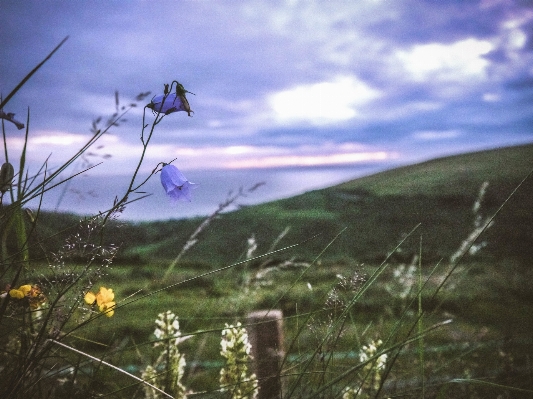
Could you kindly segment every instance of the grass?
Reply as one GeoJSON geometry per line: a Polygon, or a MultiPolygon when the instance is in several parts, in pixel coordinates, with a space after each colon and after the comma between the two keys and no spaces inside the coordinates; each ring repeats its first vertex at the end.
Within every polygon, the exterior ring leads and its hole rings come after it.
{"type": "Polygon", "coordinates": [[[511,189],[525,176],[531,171],[531,164],[527,160],[533,160],[533,145],[522,145],[518,146],[464,154],[436,159],[421,163],[391,170],[344,183],[334,187],[331,189],[349,192],[360,190],[369,194],[381,196],[385,195],[400,196],[406,195],[413,196],[419,195],[440,196],[454,196],[454,195],[475,197],[478,187],[485,181],[490,181],[493,187],[511,189]]]}
{"type": "MultiPolygon", "coordinates": [[[[223,214],[224,205],[200,225],[200,219],[124,225],[113,222],[146,180],[137,176],[152,134],[165,115],[155,114],[151,123],[143,122],[141,135],[143,147],[128,190],[104,214],[79,220],[78,216],[22,212],[24,204],[35,194],[65,183],[55,171],[39,182],[27,169],[23,150],[16,175],[9,163],[5,139],[1,187],[11,198],[0,207],[1,277],[5,289],[0,304],[0,395],[15,398],[84,397],[153,398],[161,396],[184,397],[181,382],[187,387],[189,397],[237,397],[230,392],[246,384],[238,368],[248,362],[245,334],[221,350],[221,331],[246,320],[248,312],[260,309],[280,309],[283,313],[284,350],[275,349],[284,397],[312,398],[423,397],[530,397],[533,391],[531,361],[533,316],[531,312],[531,198],[532,178],[521,183],[533,158],[533,145],[451,157],[378,174],[324,190],[223,214]],[[472,231],[477,233],[517,185],[519,189],[478,241],[466,239],[472,231]],[[236,381],[235,386],[220,386],[221,366],[229,369],[227,381],[236,381]],[[162,316],[168,310],[179,316],[179,327],[162,316]],[[468,250],[486,239],[487,245],[470,257],[468,250]],[[491,182],[485,196],[476,193],[487,178],[491,182]],[[482,202],[482,208],[472,210],[473,201],[482,202]],[[182,354],[188,366],[182,371],[182,354]],[[176,343],[184,335],[192,338],[176,343]]],[[[59,170],[65,170],[123,116],[118,110],[101,129],[98,120],[93,123],[93,138],[59,170]]],[[[175,81],[167,89],[183,96],[187,91],[175,81]]],[[[3,106],[35,71],[36,67],[9,96],[3,106]]]]}
{"type": "MultiPolygon", "coordinates": [[[[107,330],[110,326],[107,319],[89,327],[85,333],[93,339],[112,346],[117,336],[130,342],[149,342],[153,328],[152,321],[162,309],[170,309],[179,315],[183,334],[220,328],[223,323],[242,320],[248,311],[259,308],[269,308],[284,294],[278,306],[287,318],[285,324],[286,342],[298,341],[297,350],[287,354],[290,359],[298,359],[302,356],[313,353],[331,321],[326,299],[339,282],[338,274],[348,276],[356,270],[362,275],[371,275],[378,267],[343,263],[331,263],[318,266],[309,272],[304,280],[292,286],[299,273],[295,270],[276,273],[272,284],[243,293],[238,283],[239,271],[217,274],[213,277],[200,280],[198,285],[164,291],[148,300],[132,304],[125,313],[118,311],[112,325],[115,336],[110,337],[107,330]],[[310,325],[298,334],[299,320],[306,320],[305,313],[318,312],[310,325]]],[[[445,293],[444,299],[431,301],[430,295],[443,274],[433,276],[427,294],[422,296],[423,306],[429,314],[424,323],[428,326],[451,317],[454,322],[425,338],[426,366],[437,368],[432,374],[434,379],[439,375],[461,377],[466,367],[473,376],[492,376],[502,371],[501,353],[513,358],[513,368],[527,367],[528,357],[524,349],[531,350],[530,332],[533,325],[533,317],[519,297],[496,291],[490,284],[498,267],[484,264],[474,264],[463,278],[445,293]]],[[[351,309],[341,338],[335,341],[334,353],[338,356],[353,357],[361,339],[396,329],[407,302],[386,291],[386,286],[394,283],[391,266],[370,288],[366,295],[351,309]]],[[[190,388],[196,391],[216,389],[216,367],[222,360],[218,353],[218,333],[206,332],[183,344],[182,351],[199,362],[201,374],[191,377],[190,388]],[[197,352],[198,341],[205,341],[203,351],[197,352]]],[[[118,297],[124,297],[147,282],[145,278],[131,278],[133,267],[121,266],[113,269],[105,280],[115,288],[118,297]]],[[[397,368],[403,371],[389,380],[404,379],[417,373],[415,365],[416,348],[411,345],[401,354],[397,368]]],[[[142,358],[134,354],[123,357],[123,366],[142,368],[142,358]]],[[[197,270],[180,268],[169,283],[194,276],[197,270]]],[[[405,333],[416,314],[416,307],[413,303],[409,308],[407,319],[400,328],[405,333]]],[[[155,267],[150,270],[155,281],[162,276],[162,269],[155,267]]],[[[149,352],[149,345],[135,351],[149,352]]],[[[343,294],[348,296],[353,292],[348,289],[343,294]]],[[[103,349],[93,345],[92,350],[103,349]]]]}
{"type": "MultiPolygon", "coordinates": [[[[327,366],[334,373],[340,373],[352,365],[362,341],[396,331],[394,339],[400,341],[409,334],[410,327],[416,318],[416,293],[412,291],[408,298],[399,298],[387,290],[387,286],[396,283],[393,273],[395,265],[391,264],[349,311],[341,335],[333,342],[321,342],[335,317],[335,310],[328,306],[328,295],[338,289],[339,275],[350,276],[356,272],[367,280],[380,266],[346,260],[322,261],[311,266],[302,279],[298,280],[302,270],[298,268],[273,270],[266,285],[243,287],[244,275],[258,271],[252,266],[237,268],[195,279],[199,272],[195,264],[184,264],[177,268],[168,281],[162,281],[165,270],[162,264],[118,265],[108,270],[102,281],[114,288],[117,298],[125,298],[141,289],[148,292],[189,279],[193,280],[166,290],[118,310],[112,319],[101,318],[87,325],[73,342],[80,349],[102,356],[127,370],[139,372],[151,356],[153,321],[162,310],[169,309],[179,315],[182,334],[194,333],[195,337],[181,345],[180,349],[195,368],[187,367],[187,386],[196,392],[216,390],[218,371],[222,360],[218,353],[219,332],[222,325],[242,320],[249,310],[274,306],[284,311],[286,343],[297,343],[287,355],[287,367],[299,369],[320,346],[336,360],[327,366]],[[306,316],[310,312],[318,312],[310,319],[306,316]]],[[[431,294],[447,273],[444,269],[430,278],[428,267],[424,273],[429,280],[427,290],[422,296],[422,303],[428,314],[423,320],[426,327],[452,317],[453,322],[425,337],[424,346],[428,393],[444,392],[453,397],[468,397],[475,389],[459,388],[448,383],[453,378],[487,377],[500,381],[504,372],[512,373],[504,380],[513,386],[523,386],[520,379],[527,375],[528,354],[533,346],[530,335],[533,319],[521,295],[527,295],[527,290],[516,281],[512,294],[502,286],[494,287],[509,277],[500,264],[472,263],[457,271],[443,295],[435,301],[431,294]]],[[[395,368],[383,388],[385,393],[402,393],[418,397],[422,379],[418,376],[417,348],[412,343],[406,346],[398,355],[395,368]]],[[[107,383],[91,388],[97,392],[109,392],[131,384],[127,377],[111,373],[114,377],[109,381],[109,371],[87,369],[92,379],[102,379],[107,383]]],[[[342,288],[340,295],[349,300],[359,287],[342,288]]],[[[301,386],[293,395],[306,397],[312,393],[301,386]]],[[[475,392],[501,392],[497,388],[477,387],[475,392]]],[[[136,387],[119,392],[127,397],[138,392],[136,387]]],[[[311,368],[317,373],[323,372],[319,362],[311,368]]],[[[338,388],[333,388],[327,395],[336,395],[338,388]]],[[[521,270],[521,265],[511,264],[514,270],[521,270]]],[[[339,313],[345,305],[339,304],[339,313]]]]}

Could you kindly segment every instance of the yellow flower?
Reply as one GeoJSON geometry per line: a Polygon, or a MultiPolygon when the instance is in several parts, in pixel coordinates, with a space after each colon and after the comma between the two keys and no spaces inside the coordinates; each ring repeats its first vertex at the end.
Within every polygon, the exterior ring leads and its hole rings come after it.
{"type": "Polygon", "coordinates": [[[23,299],[31,290],[31,285],[23,285],[16,289],[11,289],[9,292],[10,296],[17,299],[23,299]]]}
{"type": "Polygon", "coordinates": [[[108,289],[104,287],[100,287],[100,290],[98,294],[96,294],[96,299],[98,306],[101,306],[106,303],[111,302],[114,300],[114,294],[112,289],[108,289]]]}
{"type": "Polygon", "coordinates": [[[29,284],[20,286],[18,289],[10,289],[9,294],[12,298],[21,299],[28,298],[29,303],[30,307],[34,310],[39,308],[46,300],[45,296],[37,285],[32,285],[29,284]]]}
{"type": "Polygon", "coordinates": [[[85,302],[91,305],[96,304],[101,312],[105,312],[106,316],[109,317],[113,316],[115,310],[108,310],[112,308],[117,304],[114,301],[114,294],[112,289],[108,289],[104,287],[100,287],[100,291],[95,294],[92,292],[87,292],[84,298],[85,302]]]}
{"type": "Polygon", "coordinates": [[[90,291],[86,293],[84,299],[87,304],[92,305],[96,300],[96,296],[92,291],[91,293],[90,291]]]}
{"type": "Polygon", "coordinates": [[[22,290],[16,289],[12,289],[9,291],[9,295],[13,298],[19,299],[23,299],[25,296],[24,292],[22,290]]]}
{"type": "Polygon", "coordinates": [[[27,285],[23,285],[19,287],[19,290],[23,292],[26,296],[32,289],[32,286],[28,284],[27,285]]]}
{"type": "Polygon", "coordinates": [[[99,310],[106,313],[104,314],[108,317],[112,317],[114,314],[114,310],[108,310],[113,308],[115,308],[114,307],[116,303],[114,302],[108,302],[99,306],[99,310]]]}

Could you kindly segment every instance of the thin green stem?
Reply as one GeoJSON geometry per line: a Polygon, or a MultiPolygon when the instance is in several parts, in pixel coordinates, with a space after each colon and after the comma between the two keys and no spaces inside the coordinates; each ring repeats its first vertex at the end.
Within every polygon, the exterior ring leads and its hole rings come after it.
{"type": "Polygon", "coordinates": [[[418,273],[418,319],[417,323],[418,327],[418,333],[421,337],[418,343],[418,351],[419,355],[420,369],[422,385],[422,398],[425,398],[425,376],[424,353],[424,336],[421,334],[423,330],[423,318],[422,295],[423,286],[422,269],[422,235],[420,238],[419,250],[418,273]]]}
{"type": "Polygon", "coordinates": [[[70,36],[66,36],[45,58],[45,59],[40,63],[26,75],[18,85],[8,94],[4,100],[0,102],[0,108],[1,110],[18,91],[33,75],[38,70],[44,65],[61,46],[62,46],[70,36]]]}

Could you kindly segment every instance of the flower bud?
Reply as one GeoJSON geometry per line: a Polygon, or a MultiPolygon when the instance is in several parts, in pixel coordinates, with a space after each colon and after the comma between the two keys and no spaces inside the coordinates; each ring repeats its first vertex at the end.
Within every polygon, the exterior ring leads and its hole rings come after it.
{"type": "Polygon", "coordinates": [[[1,166],[0,173],[0,190],[2,194],[9,190],[11,188],[12,184],[12,180],[14,176],[14,170],[13,166],[9,163],[5,163],[1,166]]]}

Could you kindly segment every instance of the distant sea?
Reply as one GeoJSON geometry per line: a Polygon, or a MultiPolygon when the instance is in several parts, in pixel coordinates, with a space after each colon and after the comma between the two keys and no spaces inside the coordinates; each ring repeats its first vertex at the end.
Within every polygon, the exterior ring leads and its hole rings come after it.
{"type": "MultiPolygon", "coordinates": [[[[147,221],[177,219],[208,215],[217,209],[219,204],[225,200],[230,192],[236,193],[241,187],[245,191],[259,182],[265,184],[245,197],[238,198],[237,205],[252,205],[290,197],[309,191],[324,188],[367,175],[391,168],[397,165],[387,164],[372,164],[343,167],[325,167],[278,169],[260,169],[236,170],[183,171],[187,178],[198,185],[192,194],[192,202],[183,202],[171,203],[165,194],[159,180],[159,175],[155,176],[141,189],[150,196],[127,206],[120,217],[121,220],[136,221],[147,221]]],[[[91,215],[107,209],[112,205],[115,196],[122,197],[129,182],[129,177],[113,175],[105,176],[91,176],[90,171],[84,175],[76,177],[67,185],[57,187],[45,194],[42,208],[46,210],[75,213],[82,215],[91,215]]],[[[34,208],[39,204],[35,200],[30,203],[30,208],[34,208]]],[[[235,206],[227,210],[235,210],[235,206]]]]}

